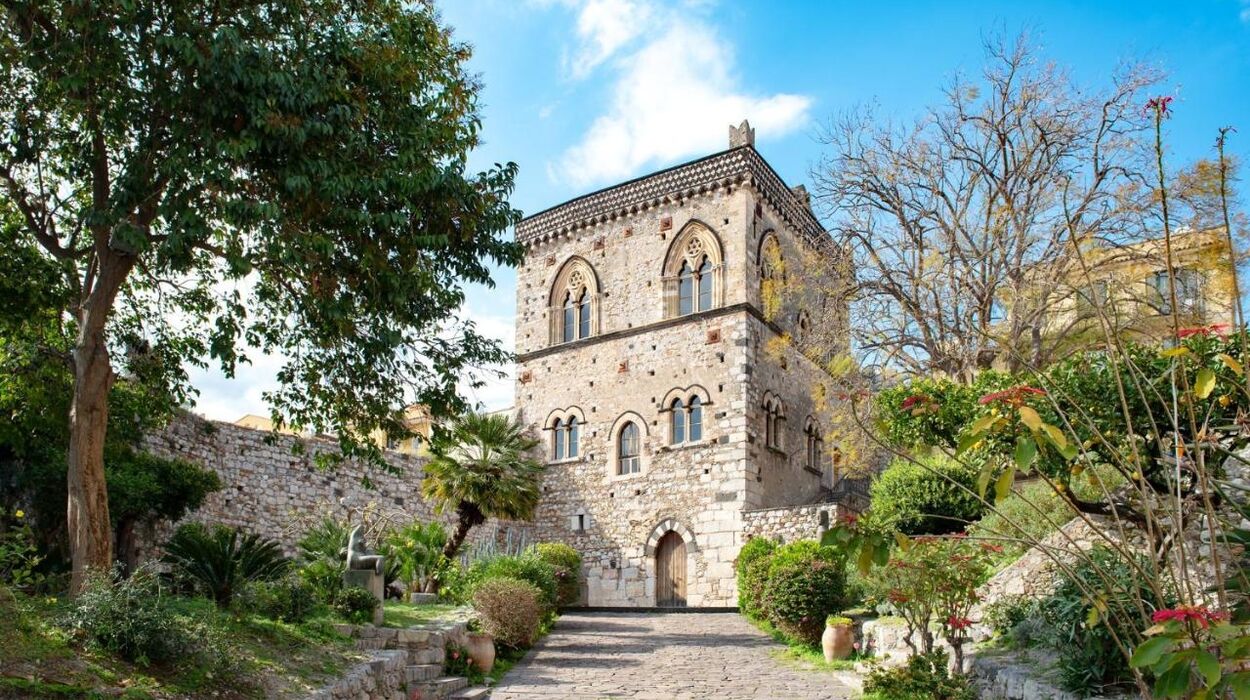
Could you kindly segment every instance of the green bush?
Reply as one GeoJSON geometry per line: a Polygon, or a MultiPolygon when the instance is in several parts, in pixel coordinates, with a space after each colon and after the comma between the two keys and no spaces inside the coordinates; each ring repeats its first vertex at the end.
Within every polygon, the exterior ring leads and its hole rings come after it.
{"type": "Polygon", "coordinates": [[[739,609],[743,614],[753,618],[759,618],[762,612],[760,608],[767,572],[768,560],[778,545],[770,539],[762,537],[754,537],[744,544],[735,563],[737,579],[739,609]]]}
{"type": "MultiPolygon", "coordinates": [[[[1131,676],[1127,660],[1116,644],[1112,631],[1131,648],[1136,642],[1140,630],[1150,625],[1138,610],[1137,601],[1155,599],[1149,582],[1132,563],[1105,546],[1096,546],[1073,565],[1070,573],[1062,574],[1052,594],[1040,603],[1041,616],[1047,627],[1047,640],[1057,653],[1059,677],[1064,689],[1081,694],[1103,693],[1110,688],[1131,683],[1131,676]],[[1094,599],[1099,602],[1099,614],[1094,624],[1090,623],[1094,599]]],[[[1172,607],[1175,600],[1160,601],[1162,607],[1172,607]]],[[[1149,565],[1141,561],[1140,566],[1149,571],[1149,565]]]]}
{"type": "Polygon", "coordinates": [[[259,581],[248,584],[237,598],[239,608],[271,619],[291,623],[298,623],[307,620],[317,608],[318,601],[315,590],[306,580],[298,575],[288,575],[278,580],[270,582],[259,581]]]}
{"type": "Polygon", "coordinates": [[[479,585],[473,595],[472,604],[479,617],[482,630],[493,636],[496,642],[502,645],[518,649],[528,648],[536,640],[545,611],[541,600],[543,593],[530,582],[512,578],[500,577],[486,580],[479,585]]]}
{"type": "Polygon", "coordinates": [[[937,454],[917,459],[918,464],[902,458],[896,459],[871,485],[871,508],[867,517],[871,527],[881,531],[897,531],[910,535],[954,533],[964,530],[968,523],[981,518],[983,505],[976,496],[979,465],[967,464],[937,454]]]}
{"type": "Polygon", "coordinates": [[[192,582],[199,591],[213,600],[222,610],[230,606],[234,593],[249,582],[274,580],[284,575],[289,568],[289,563],[283,556],[277,543],[237,529],[218,525],[211,529],[195,523],[181,526],[166,545],[165,561],[172,566],[174,574],[192,582]]]}
{"type": "Polygon", "coordinates": [[[64,620],[71,633],[95,647],[141,665],[166,662],[183,657],[195,650],[195,639],[170,605],[168,592],[163,590],[159,576],[151,566],[143,566],[127,578],[112,578],[102,574],[91,577],[64,620]]]}
{"type": "Polygon", "coordinates": [[[526,553],[516,556],[502,556],[475,562],[465,574],[468,581],[466,587],[470,601],[478,588],[486,581],[499,578],[510,578],[530,582],[540,591],[540,603],[548,610],[555,609],[558,599],[558,585],[554,567],[531,553],[526,553]]]}
{"type": "Polygon", "coordinates": [[[982,620],[994,633],[996,637],[1002,640],[1011,648],[1022,648],[1047,639],[1047,628],[1041,616],[1041,600],[1025,596],[1009,596],[988,604],[983,609],[982,620]]]}
{"type": "Polygon", "coordinates": [[[841,610],[845,602],[845,561],[831,549],[812,541],[800,541],[778,548],[770,558],[763,596],[763,609],[768,619],[785,633],[804,643],[813,644],[819,642],[827,617],[841,610]]]}
{"type": "Polygon", "coordinates": [[[414,522],[405,527],[390,534],[386,539],[382,552],[387,558],[388,569],[393,567],[395,576],[404,582],[410,592],[425,592],[431,590],[441,570],[447,566],[447,561],[442,552],[447,540],[447,532],[442,523],[435,521],[426,523],[414,522]]]}
{"type": "Polygon", "coordinates": [[[998,567],[1019,558],[1030,546],[1028,542],[1040,540],[1071,520],[1076,514],[1069,504],[1044,482],[1038,481],[1026,485],[1006,498],[994,504],[994,510],[986,513],[982,519],[969,527],[968,532],[973,537],[987,539],[1003,546],[1003,552],[994,558],[998,567]]]}
{"type": "Polygon", "coordinates": [[[927,654],[918,654],[909,658],[907,664],[901,667],[876,666],[868,675],[863,686],[865,700],[977,700],[978,694],[965,676],[951,674],[948,669],[947,655],[945,651],[938,650],[927,654]]]}
{"type": "Polygon", "coordinates": [[[539,543],[533,546],[534,554],[540,559],[553,567],[557,581],[558,602],[562,607],[576,604],[581,597],[580,584],[580,579],[582,560],[580,554],[572,547],[563,543],[539,543]]]}
{"type": "Polygon", "coordinates": [[[338,593],[332,607],[336,614],[348,622],[362,624],[372,621],[374,612],[380,603],[373,593],[364,588],[357,586],[345,586],[338,593]]]}

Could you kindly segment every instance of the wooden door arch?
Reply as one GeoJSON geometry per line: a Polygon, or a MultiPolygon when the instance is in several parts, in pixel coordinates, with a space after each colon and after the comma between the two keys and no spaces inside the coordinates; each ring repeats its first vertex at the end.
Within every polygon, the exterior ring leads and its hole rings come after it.
{"type": "Polygon", "coordinates": [[[687,549],[685,541],[677,532],[670,530],[661,537],[655,549],[656,593],[656,603],[658,607],[685,607],[686,603],[687,549]]]}

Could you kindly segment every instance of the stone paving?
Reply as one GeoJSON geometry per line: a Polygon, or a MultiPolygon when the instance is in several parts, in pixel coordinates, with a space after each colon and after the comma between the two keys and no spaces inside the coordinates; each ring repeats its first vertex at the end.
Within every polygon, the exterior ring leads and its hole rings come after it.
{"type": "Polygon", "coordinates": [[[773,698],[800,699],[851,698],[858,694],[836,674],[793,667],[775,658],[772,652],[783,648],[735,613],[567,613],[560,618],[553,631],[504,677],[491,695],[492,700],[551,700],[555,698],[586,699],[612,697],[659,700],[705,698],[736,699],[773,698]]]}

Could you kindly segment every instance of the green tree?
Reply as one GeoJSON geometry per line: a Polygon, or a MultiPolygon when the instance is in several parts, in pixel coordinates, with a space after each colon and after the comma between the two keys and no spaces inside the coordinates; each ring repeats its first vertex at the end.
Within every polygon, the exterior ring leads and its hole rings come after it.
{"type": "Polygon", "coordinates": [[[528,520],[532,517],[540,496],[539,481],[544,466],[530,454],[540,442],[527,435],[519,423],[503,415],[469,413],[456,420],[445,434],[436,435],[431,447],[432,458],[426,466],[426,474],[422,486],[423,494],[434,503],[440,513],[454,508],[458,524],[443,549],[444,557],[454,558],[471,528],[491,517],[513,520],[528,520]]]}
{"type": "Polygon", "coordinates": [[[73,377],[68,456],[68,527],[76,591],[88,568],[106,569],[113,554],[104,464],[110,390],[121,362],[129,373],[146,364],[173,385],[185,386],[184,363],[218,362],[229,375],[249,347],[288,358],[278,375],[281,387],[266,396],[279,423],[340,435],[340,453],[380,460],[379,449],[360,437],[377,430],[403,435],[401,406],[415,399],[442,414],[462,406],[455,387],[461,369],[503,361],[507,355],[467,323],[450,323],[464,300],[462,282],[490,283],[488,261],[515,263],[518,248],[501,235],[519,215],[508,203],[516,165],[498,165],[477,175],[466,172],[466,155],[479,143],[478,82],[463,68],[470,52],[440,22],[431,0],[354,3],[320,0],[241,4],[223,0],[111,3],[0,0],[0,201],[19,215],[19,226],[5,226],[0,265],[28,278],[51,271],[64,295],[58,313],[73,377]]]}

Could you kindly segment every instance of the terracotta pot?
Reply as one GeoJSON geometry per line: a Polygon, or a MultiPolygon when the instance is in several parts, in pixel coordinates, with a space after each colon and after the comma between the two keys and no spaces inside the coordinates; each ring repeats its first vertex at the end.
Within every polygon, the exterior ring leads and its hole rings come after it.
{"type": "Polygon", "coordinates": [[[831,662],[836,659],[846,659],[850,657],[853,651],[854,637],[853,625],[826,626],[822,636],[822,648],[826,662],[831,662]]]}
{"type": "Polygon", "coordinates": [[[496,655],[495,647],[492,635],[481,633],[468,633],[467,638],[467,649],[471,662],[483,673],[489,673],[493,666],[496,655]]]}

